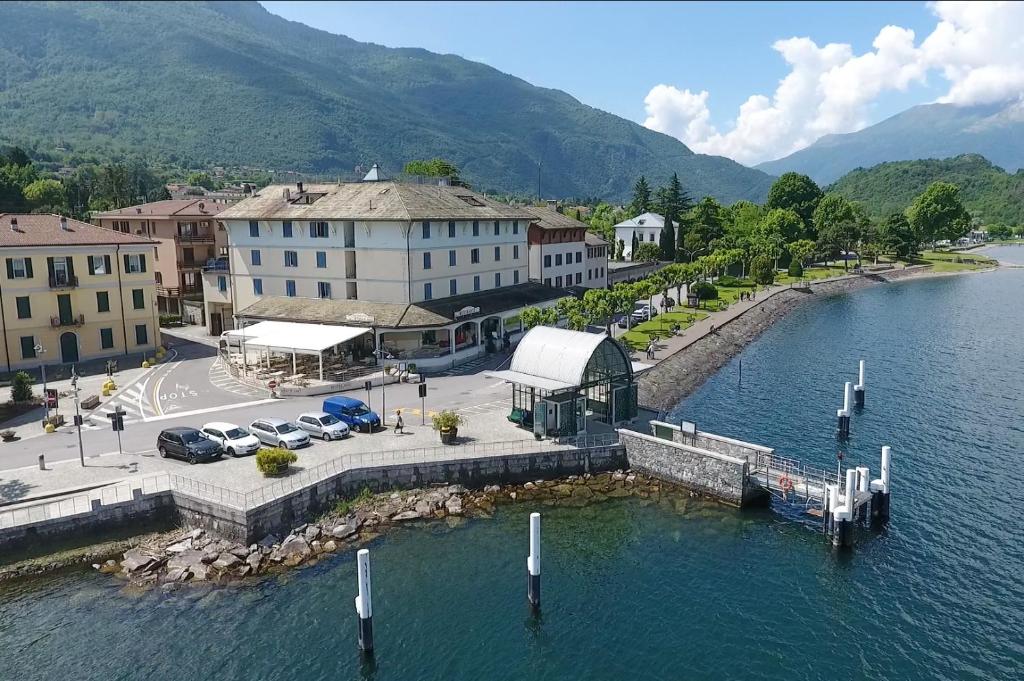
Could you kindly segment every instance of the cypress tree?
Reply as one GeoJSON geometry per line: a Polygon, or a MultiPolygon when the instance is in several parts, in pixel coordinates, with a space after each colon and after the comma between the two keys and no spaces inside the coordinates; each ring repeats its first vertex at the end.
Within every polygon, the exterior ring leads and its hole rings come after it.
{"type": "Polygon", "coordinates": [[[659,245],[661,252],[661,260],[666,261],[673,261],[675,253],[675,232],[673,224],[674,221],[672,212],[668,212],[664,217],[664,224],[660,234],[659,245]]]}
{"type": "Polygon", "coordinates": [[[635,256],[639,246],[639,240],[635,229],[632,236],[631,251],[630,259],[633,260],[635,256]]]}

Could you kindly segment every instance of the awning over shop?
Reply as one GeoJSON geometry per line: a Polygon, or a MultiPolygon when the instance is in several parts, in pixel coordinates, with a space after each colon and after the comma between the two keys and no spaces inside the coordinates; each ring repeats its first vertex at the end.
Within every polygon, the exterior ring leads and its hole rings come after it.
{"type": "Polygon", "coordinates": [[[227,331],[222,334],[223,338],[244,343],[247,347],[255,347],[308,354],[316,354],[362,335],[371,332],[370,328],[293,322],[263,321],[241,329],[227,331]]]}

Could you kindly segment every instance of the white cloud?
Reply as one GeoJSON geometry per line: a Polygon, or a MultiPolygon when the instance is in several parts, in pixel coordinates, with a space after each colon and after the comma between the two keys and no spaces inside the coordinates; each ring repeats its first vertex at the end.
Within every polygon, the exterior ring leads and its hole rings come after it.
{"type": "Polygon", "coordinates": [[[820,47],[808,37],[796,37],[778,41],[772,46],[791,68],[771,97],[760,94],[752,95],[742,104],[731,128],[720,132],[711,121],[708,91],[695,92],[662,83],[653,87],[645,98],[646,127],[673,135],[698,152],[728,156],[740,162],[752,164],[790,154],[826,134],[856,131],[867,125],[870,105],[884,92],[905,90],[914,83],[923,83],[930,72],[937,71],[949,82],[949,91],[939,100],[963,105],[999,101],[1023,95],[1024,84],[1024,2],[939,2],[929,5],[939,20],[934,30],[917,46],[913,30],[890,25],[880,29],[869,51],[856,56],[849,44],[830,43],[820,47]]]}

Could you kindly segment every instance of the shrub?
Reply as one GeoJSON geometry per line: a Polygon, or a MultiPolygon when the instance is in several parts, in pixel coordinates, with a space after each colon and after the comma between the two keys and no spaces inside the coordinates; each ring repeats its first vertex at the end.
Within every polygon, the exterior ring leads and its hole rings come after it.
{"type": "Polygon", "coordinates": [[[690,286],[689,292],[695,295],[702,300],[710,300],[718,298],[718,290],[716,286],[708,282],[698,282],[690,286]]]}
{"type": "Polygon", "coordinates": [[[280,448],[265,448],[259,450],[256,455],[256,463],[258,470],[266,476],[278,475],[282,473],[288,468],[289,464],[296,462],[298,457],[295,453],[289,450],[280,448]]]}
{"type": "Polygon", "coordinates": [[[449,409],[435,414],[431,417],[434,430],[449,430],[465,423],[465,418],[454,411],[449,409]]]}
{"type": "Polygon", "coordinates": [[[755,283],[761,285],[771,285],[774,281],[775,273],[772,261],[768,256],[756,256],[751,263],[751,275],[755,283]]]}
{"type": "Polygon", "coordinates": [[[159,317],[159,326],[164,327],[181,326],[181,315],[165,314],[161,314],[159,317]]]}
{"type": "Polygon", "coordinates": [[[23,371],[18,371],[12,379],[11,390],[11,399],[17,403],[24,403],[33,400],[33,379],[29,374],[23,371]]]}
{"type": "Polygon", "coordinates": [[[803,276],[803,268],[799,261],[793,259],[788,268],[788,275],[795,278],[799,278],[803,276]]]}
{"type": "Polygon", "coordinates": [[[719,277],[717,281],[718,285],[728,287],[743,287],[752,285],[748,279],[742,279],[729,275],[724,275],[719,277]]]}

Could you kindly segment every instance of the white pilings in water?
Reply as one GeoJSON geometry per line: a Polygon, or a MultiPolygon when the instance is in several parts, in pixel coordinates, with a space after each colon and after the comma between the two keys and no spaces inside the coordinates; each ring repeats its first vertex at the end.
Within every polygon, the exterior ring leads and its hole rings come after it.
{"type": "Polygon", "coordinates": [[[837,410],[837,436],[841,438],[847,438],[850,432],[851,404],[853,400],[853,384],[847,381],[844,385],[844,401],[842,409],[837,410]]]}
{"type": "Polygon", "coordinates": [[[840,506],[839,489],[839,485],[825,485],[823,517],[825,526],[825,533],[830,536],[834,531],[834,518],[833,511],[840,506]]]}
{"type": "Polygon", "coordinates": [[[890,471],[891,447],[883,446],[881,450],[881,477],[872,481],[870,490],[872,494],[871,511],[872,521],[880,523],[887,521],[889,517],[890,497],[890,471]]]}
{"type": "MultiPolygon", "coordinates": [[[[870,481],[868,467],[857,467],[857,495],[868,492],[870,481]]],[[[867,504],[861,504],[857,509],[857,518],[860,520],[865,520],[867,516],[867,504]]]]}
{"type": "Polygon", "coordinates": [[[846,547],[852,546],[854,533],[853,526],[857,489],[857,469],[847,469],[844,493],[841,505],[833,511],[833,523],[834,527],[833,538],[833,546],[846,547]]]}
{"type": "Polygon", "coordinates": [[[535,512],[530,514],[529,535],[529,554],[527,563],[528,571],[528,601],[535,610],[540,607],[540,586],[541,564],[540,533],[540,514],[535,512]]]}
{"type": "Polygon", "coordinates": [[[854,388],[854,402],[857,407],[863,407],[865,402],[865,360],[859,360],[859,370],[858,381],[854,388]]]}
{"type": "Polygon", "coordinates": [[[358,636],[359,649],[369,654],[373,652],[372,615],[372,600],[369,553],[368,549],[360,549],[357,554],[358,596],[355,599],[355,608],[357,612],[359,621],[358,636]]]}

